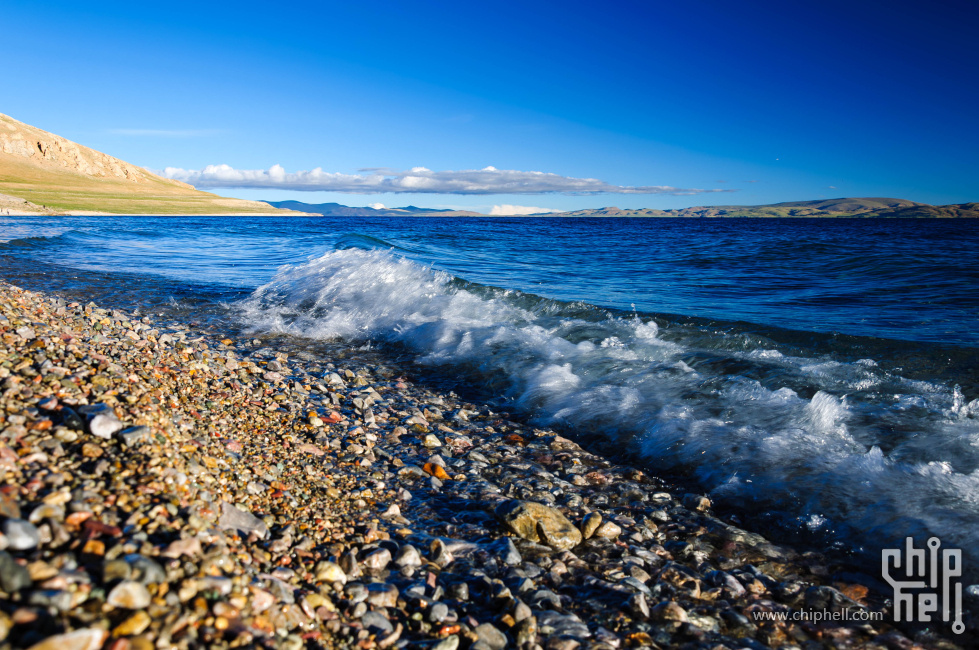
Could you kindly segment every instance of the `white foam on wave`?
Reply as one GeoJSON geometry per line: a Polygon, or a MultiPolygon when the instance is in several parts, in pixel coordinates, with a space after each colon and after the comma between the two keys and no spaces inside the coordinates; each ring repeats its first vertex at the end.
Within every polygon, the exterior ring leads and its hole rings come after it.
{"type": "Polygon", "coordinates": [[[384,252],[353,249],[333,252],[300,266],[285,267],[242,306],[254,327],[309,337],[392,341],[412,349],[422,363],[449,365],[477,376],[505,377],[507,397],[543,422],[583,428],[634,444],[652,467],[686,467],[715,495],[788,511],[808,528],[846,525],[881,543],[909,534],[938,534],[946,545],[979,549],[979,399],[966,404],[961,392],[941,385],[888,374],[869,358],[853,362],[797,357],[769,348],[738,351],[693,346],[662,339],[655,323],[637,318],[586,320],[554,303],[529,308],[509,292],[467,286],[448,275],[384,252]],[[749,364],[774,374],[767,381],[692,360],[698,356],[749,364]]]}

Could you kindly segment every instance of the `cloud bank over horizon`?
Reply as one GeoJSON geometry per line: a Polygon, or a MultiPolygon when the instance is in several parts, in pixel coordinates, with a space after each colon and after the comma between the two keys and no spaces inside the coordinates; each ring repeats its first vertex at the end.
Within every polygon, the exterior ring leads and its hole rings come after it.
{"type": "Polygon", "coordinates": [[[494,205],[488,213],[492,216],[511,216],[536,214],[555,213],[561,211],[552,209],[539,207],[504,204],[500,205],[494,205]]]}
{"type": "Polygon", "coordinates": [[[207,166],[200,170],[188,170],[172,167],[165,168],[161,175],[190,184],[198,188],[258,188],[306,191],[326,191],[357,194],[410,193],[472,195],[507,194],[557,194],[580,195],[605,194],[662,194],[675,196],[736,191],[728,189],[697,189],[666,186],[621,186],[590,178],[576,178],[536,171],[501,170],[491,166],[479,170],[435,171],[422,167],[401,171],[384,168],[362,168],[358,174],[330,173],[318,168],[308,171],[286,172],[281,165],[274,165],[267,170],[239,170],[223,164],[207,166]]]}

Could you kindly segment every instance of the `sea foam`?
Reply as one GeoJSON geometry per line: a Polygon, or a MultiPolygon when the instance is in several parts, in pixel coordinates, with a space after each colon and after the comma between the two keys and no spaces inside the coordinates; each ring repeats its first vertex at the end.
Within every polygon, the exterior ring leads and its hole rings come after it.
{"type": "Polygon", "coordinates": [[[938,535],[946,546],[963,548],[978,568],[979,511],[979,400],[966,402],[957,388],[903,377],[883,369],[872,359],[847,360],[794,356],[791,350],[732,341],[724,332],[666,333],[650,318],[612,316],[602,310],[469,283],[385,251],[352,249],[333,251],[302,265],[284,267],[239,307],[252,328],[306,337],[383,342],[408,348],[420,363],[443,367],[494,387],[520,411],[541,423],[601,435],[653,470],[683,470],[717,499],[771,513],[779,519],[871,551],[906,535],[938,535]]]}

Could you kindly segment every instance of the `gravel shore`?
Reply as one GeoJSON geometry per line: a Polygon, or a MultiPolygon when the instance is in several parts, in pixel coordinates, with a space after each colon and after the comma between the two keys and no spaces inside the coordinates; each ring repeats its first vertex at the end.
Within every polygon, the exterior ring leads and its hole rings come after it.
{"type": "Polygon", "coordinates": [[[619,648],[966,648],[976,643],[970,632],[954,638],[894,629],[885,599],[870,581],[849,580],[819,554],[794,552],[713,516],[708,498],[670,492],[660,480],[586,451],[567,438],[411,382],[389,367],[285,352],[268,341],[217,339],[188,327],[0,285],[0,646],[64,650],[107,648],[428,648],[440,650],[619,648]],[[850,621],[803,621],[803,612],[827,610],[849,616],[850,621]]]}

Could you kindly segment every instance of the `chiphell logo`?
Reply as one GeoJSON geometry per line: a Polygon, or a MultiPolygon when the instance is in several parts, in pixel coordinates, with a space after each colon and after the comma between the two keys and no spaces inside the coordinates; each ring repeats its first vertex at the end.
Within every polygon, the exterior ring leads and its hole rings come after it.
{"type": "Polygon", "coordinates": [[[952,623],[952,631],[960,635],[965,628],[962,618],[962,583],[956,579],[962,577],[962,551],[958,549],[941,549],[941,541],[935,536],[927,541],[927,549],[915,548],[912,537],[908,536],[903,549],[884,549],[882,553],[882,575],[894,590],[894,614],[896,622],[906,621],[931,622],[940,611],[941,620],[952,623]]]}

